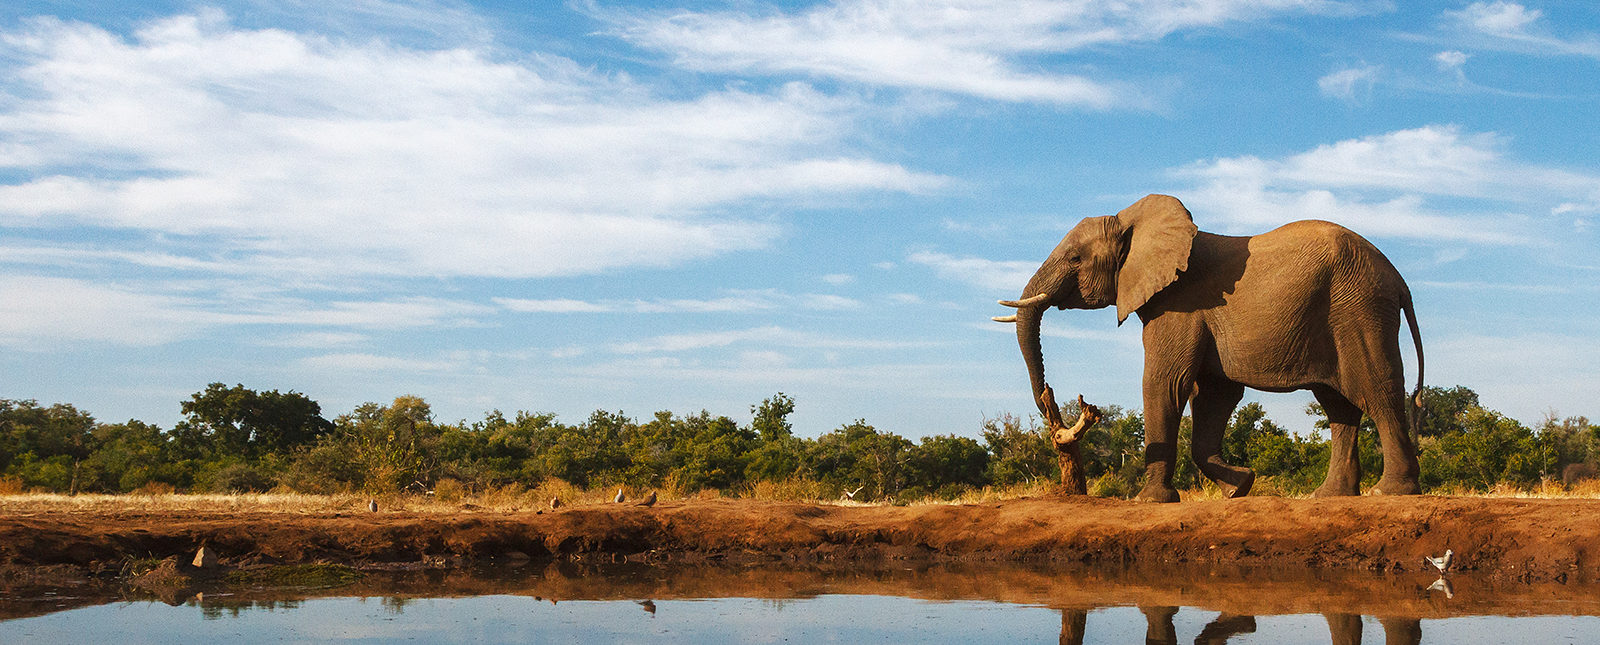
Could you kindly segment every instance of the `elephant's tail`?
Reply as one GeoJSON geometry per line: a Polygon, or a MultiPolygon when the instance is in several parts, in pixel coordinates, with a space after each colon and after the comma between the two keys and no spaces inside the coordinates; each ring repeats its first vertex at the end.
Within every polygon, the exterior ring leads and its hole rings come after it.
{"type": "Polygon", "coordinates": [[[1412,300],[1408,290],[1402,304],[1402,309],[1407,319],[1410,333],[1413,339],[1417,360],[1417,383],[1408,403],[1408,422],[1413,438],[1420,438],[1422,409],[1423,402],[1422,398],[1424,378],[1424,355],[1422,342],[1412,300]]]}

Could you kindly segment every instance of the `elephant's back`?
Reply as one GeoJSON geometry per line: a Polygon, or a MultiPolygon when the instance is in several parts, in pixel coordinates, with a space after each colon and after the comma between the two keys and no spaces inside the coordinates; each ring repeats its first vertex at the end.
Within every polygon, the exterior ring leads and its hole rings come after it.
{"type": "Polygon", "coordinates": [[[1322,220],[1299,220],[1250,238],[1249,253],[1262,264],[1278,267],[1296,267],[1302,271],[1316,276],[1329,289],[1329,297],[1334,299],[1349,298],[1392,300],[1397,309],[1400,302],[1409,298],[1408,289],[1391,262],[1375,245],[1357,233],[1339,224],[1322,220]]]}
{"type": "Polygon", "coordinates": [[[1248,238],[1218,239],[1221,248],[1242,246],[1242,260],[1224,292],[1221,305],[1204,313],[1215,337],[1226,373],[1251,376],[1239,379],[1254,387],[1292,389],[1310,383],[1332,383],[1337,377],[1340,337],[1350,330],[1367,329],[1381,334],[1398,327],[1400,303],[1407,297],[1404,284],[1386,258],[1367,240],[1338,224],[1314,219],[1289,223],[1270,232],[1248,238]]]}

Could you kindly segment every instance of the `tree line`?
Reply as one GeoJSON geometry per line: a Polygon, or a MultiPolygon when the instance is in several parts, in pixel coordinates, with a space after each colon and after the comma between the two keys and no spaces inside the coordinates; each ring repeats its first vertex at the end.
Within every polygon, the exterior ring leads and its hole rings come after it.
{"type": "MultiPolygon", "coordinates": [[[[814,497],[831,498],[851,490],[859,500],[955,499],[981,489],[1047,485],[1057,477],[1056,453],[1036,419],[1005,414],[984,420],[977,439],[951,434],[908,439],[857,420],[814,438],[796,437],[789,419],[796,401],[781,392],[753,406],[749,425],[705,412],[683,416],[661,411],[646,420],[599,410],[578,424],[562,423],[552,414],[490,412],[476,422],[440,423],[422,398],[402,395],[386,405],[367,403],[329,421],[316,402],[297,392],[260,391],[214,383],[180,404],[184,418],[169,430],[136,420],[105,424],[69,404],[39,405],[36,401],[0,399],[0,492],[42,491],[62,493],[213,492],[391,493],[430,490],[443,483],[477,491],[509,486],[532,487],[553,478],[584,488],[623,485],[688,493],[710,489],[741,495],[760,485],[804,483],[814,497]]],[[[1600,458],[1600,428],[1582,417],[1548,418],[1533,429],[1481,405],[1475,391],[1460,386],[1424,388],[1422,422],[1417,430],[1423,487],[1430,492],[1483,491],[1507,486],[1524,489],[1555,481],[1566,486],[1595,475],[1600,458]]],[[[1287,432],[1252,402],[1236,409],[1224,434],[1224,459],[1257,470],[1257,494],[1305,494],[1317,487],[1326,472],[1329,450],[1326,439],[1287,432]]],[[[1143,471],[1143,420],[1138,412],[1105,405],[1105,420],[1086,434],[1081,446],[1092,495],[1128,497],[1139,490],[1143,471]]],[[[1369,420],[1360,434],[1360,453],[1367,486],[1381,473],[1381,455],[1369,420]]],[[[1180,489],[1206,486],[1191,460],[1182,457],[1173,480],[1180,489]]],[[[1180,430],[1179,455],[1187,455],[1191,428],[1187,417],[1180,430]]],[[[1307,410],[1326,429],[1321,409],[1313,403],[1307,410]]],[[[1072,402],[1062,417],[1077,416],[1072,402]]]]}

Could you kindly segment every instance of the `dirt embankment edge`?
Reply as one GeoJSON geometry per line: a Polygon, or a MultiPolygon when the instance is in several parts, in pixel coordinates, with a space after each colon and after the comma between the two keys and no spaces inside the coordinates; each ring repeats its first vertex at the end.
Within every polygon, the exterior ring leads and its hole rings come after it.
{"type": "Polygon", "coordinates": [[[229,564],[333,562],[365,567],[444,566],[463,561],[510,557],[538,560],[729,561],[841,562],[898,559],[944,562],[1027,561],[1146,564],[1183,563],[1407,572],[1424,570],[1423,556],[1454,551],[1456,569],[1524,581],[1600,580],[1600,564],[1589,552],[1600,546],[1600,500],[1554,500],[1420,496],[1298,500],[1267,497],[1157,505],[1093,498],[1038,498],[970,505],[848,506],[719,499],[661,503],[652,508],[623,505],[595,505],[542,512],[381,513],[80,513],[53,511],[0,514],[0,566],[68,565],[102,571],[132,560],[191,554],[202,544],[213,548],[229,564]]]}

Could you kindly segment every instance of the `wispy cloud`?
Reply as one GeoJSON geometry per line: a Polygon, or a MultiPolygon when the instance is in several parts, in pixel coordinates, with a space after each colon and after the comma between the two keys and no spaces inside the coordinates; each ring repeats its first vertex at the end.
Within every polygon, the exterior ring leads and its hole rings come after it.
{"type": "Polygon", "coordinates": [[[863,349],[884,350],[928,347],[938,344],[930,341],[911,341],[847,338],[812,332],[799,331],[777,326],[764,326],[747,329],[664,335],[638,341],[616,344],[611,347],[613,352],[624,354],[670,353],[743,344],[756,344],[764,348],[783,347],[825,349],[863,349]]]}
{"type": "MultiPolygon", "coordinates": [[[[191,289],[178,289],[21,274],[0,274],[0,346],[23,348],[47,348],[62,344],[94,342],[136,346],[157,345],[199,336],[218,328],[251,325],[292,327],[364,329],[408,329],[471,326],[491,308],[469,302],[425,297],[409,297],[381,300],[345,300],[319,303],[275,294],[198,293],[191,289]]],[[[348,332],[310,332],[265,342],[282,346],[321,346],[358,340],[348,332]]]]}
{"type": "Polygon", "coordinates": [[[712,71],[811,75],[867,84],[927,90],[1005,101],[1049,103],[1098,109],[1148,106],[1151,101],[1131,84],[1096,78],[1078,68],[1040,64],[1040,57],[1128,43],[1153,41],[1178,32],[1262,19],[1285,13],[1346,13],[1360,9],[1353,4],[1320,0],[1218,0],[1178,3],[1153,0],[1108,3],[1000,0],[943,0],[935,2],[900,0],[838,0],[796,11],[723,12],[590,10],[593,14],[612,23],[618,35],[638,45],[670,54],[678,65],[712,71]]]}
{"type": "MultiPolygon", "coordinates": [[[[432,49],[405,48],[380,39],[338,40],[321,34],[235,27],[217,11],[147,22],[127,38],[87,24],[39,18],[3,35],[7,100],[0,105],[0,168],[21,179],[0,185],[0,226],[52,230],[81,227],[145,235],[142,252],[113,259],[128,262],[200,266],[224,254],[235,272],[520,277],[583,274],[620,266],[663,265],[766,244],[778,232],[774,223],[737,215],[730,207],[764,199],[796,201],[874,191],[925,192],[943,187],[946,179],[850,153],[843,144],[859,125],[860,105],[794,84],[768,92],[729,90],[682,98],[662,98],[624,76],[608,76],[563,58],[535,53],[511,60],[475,41],[432,49]],[[203,241],[204,255],[172,240],[203,241]]],[[[40,244],[32,248],[38,262],[90,261],[93,247],[40,244]]]]}
{"type": "Polygon", "coordinates": [[[1449,27],[1474,38],[1471,43],[1484,47],[1533,54],[1556,55],[1571,55],[1600,58],[1600,36],[1593,32],[1582,32],[1561,37],[1552,33],[1541,10],[1529,8],[1519,3],[1498,0],[1494,2],[1475,2],[1460,10],[1446,11],[1442,14],[1444,23],[1449,27]]]}
{"type": "Polygon", "coordinates": [[[1352,103],[1363,102],[1368,96],[1379,72],[1379,68],[1375,66],[1362,65],[1338,70],[1318,79],[1318,88],[1323,95],[1352,103]]]}
{"type": "Polygon", "coordinates": [[[419,372],[450,372],[460,370],[466,363],[449,360],[428,360],[404,357],[363,353],[335,353],[302,358],[296,361],[297,365],[304,368],[337,373],[350,372],[410,373],[419,372]]]}
{"type": "Polygon", "coordinates": [[[1497,244],[1532,244],[1527,221],[1550,221],[1551,208],[1558,202],[1589,203],[1600,200],[1600,178],[1579,172],[1515,161],[1506,154],[1506,140],[1493,133],[1471,133],[1449,126],[1430,126],[1341,141],[1276,160],[1245,156],[1204,161],[1176,171],[1179,176],[1197,180],[1190,198],[1232,230],[1258,232],[1263,227],[1297,219],[1318,218],[1341,222],[1370,235],[1497,244]],[[1429,206],[1432,200],[1459,202],[1464,199],[1475,202],[1471,208],[1429,206]],[[1504,204],[1516,204],[1509,213],[1504,204]]]}
{"type": "Polygon", "coordinates": [[[786,308],[820,311],[850,309],[862,306],[859,300],[831,294],[790,294],[772,290],[732,290],[728,296],[710,299],[605,300],[493,298],[493,302],[510,311],[525,313],[714,313],[776,310],[786,308]]]}
{"type": "Polygon", "coordinates": [[[933,268],[938,275],[943,278],[1009,294],[1021,291],[1038,267],[1038,261],[1000,261],[968,256],[962,257],[928,251],[914,252],[906,258],[909,262],[933,268]]]}

